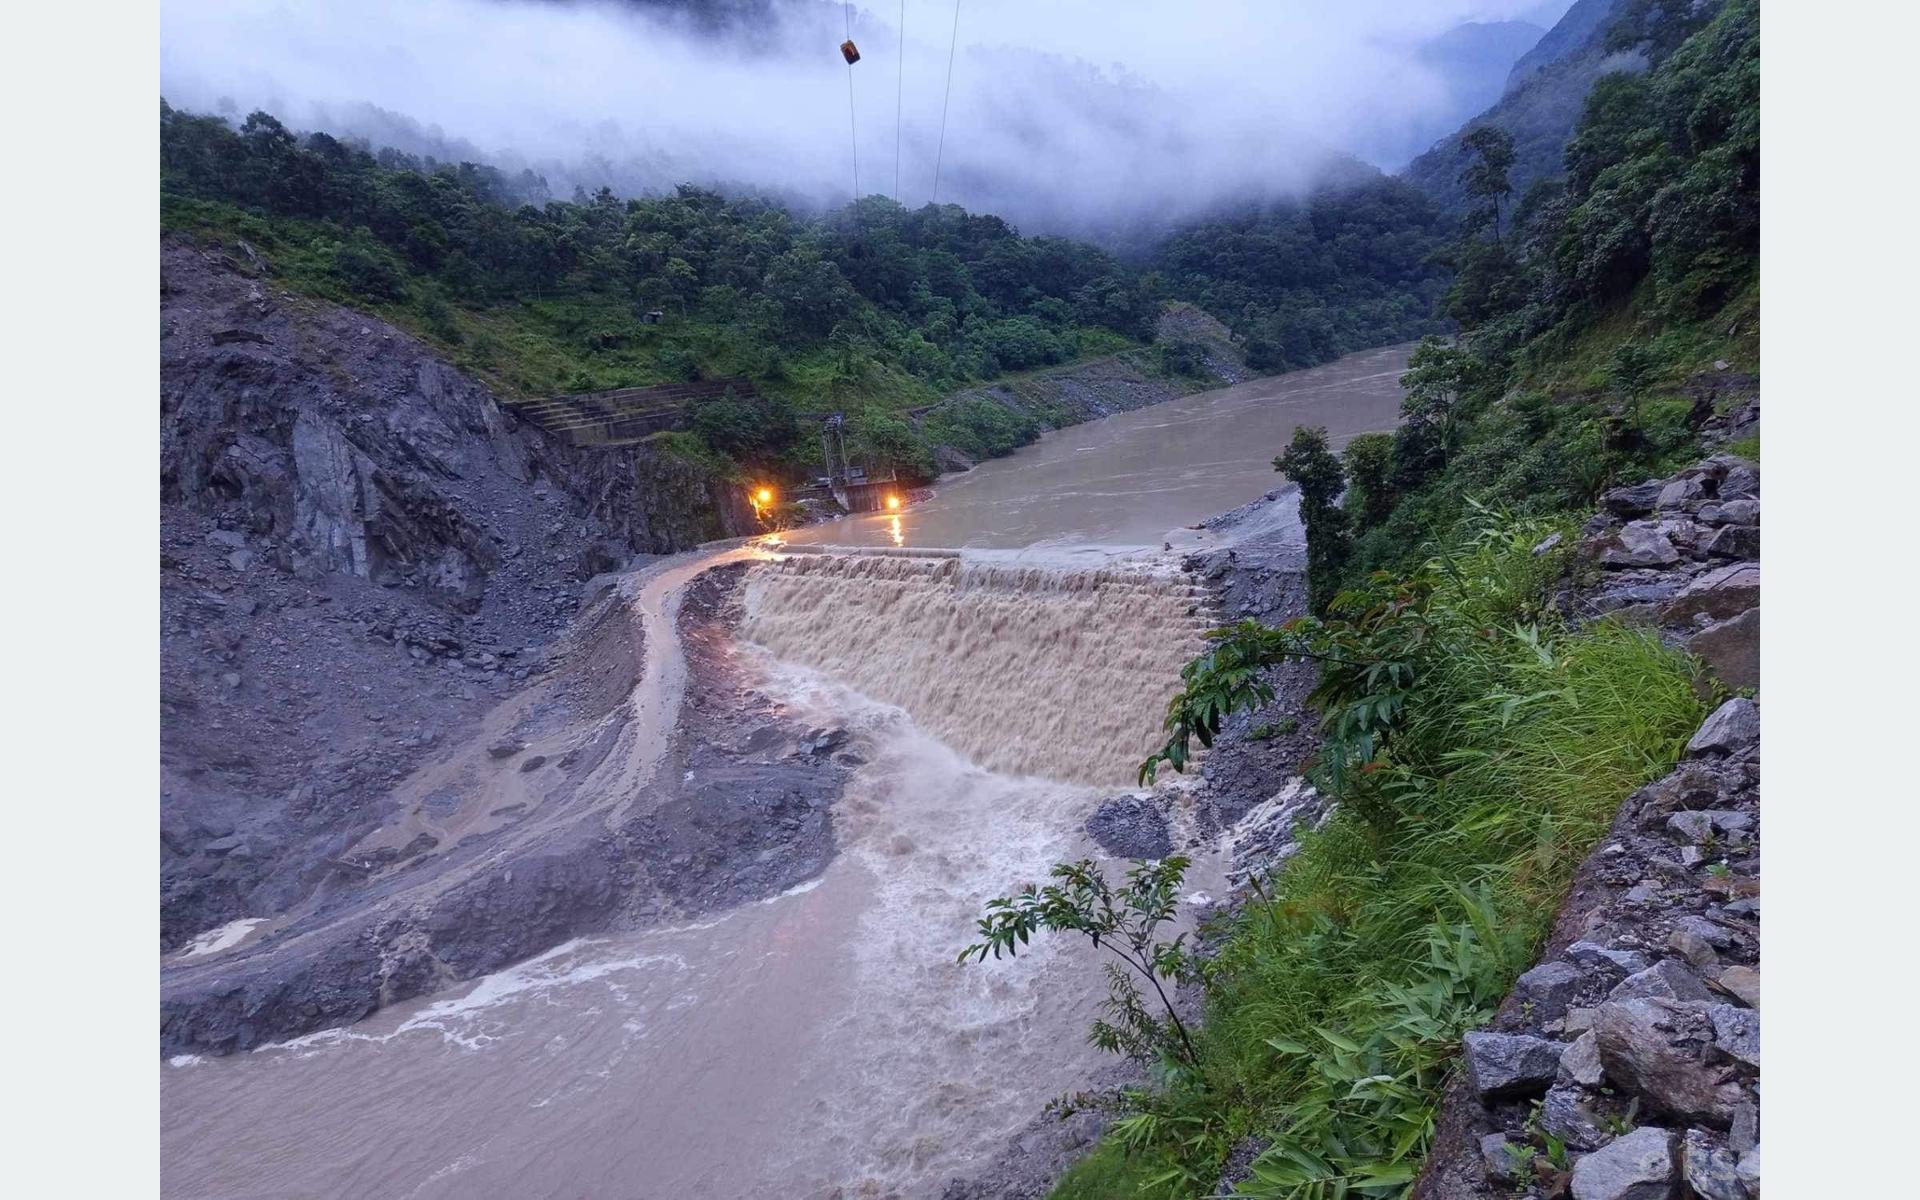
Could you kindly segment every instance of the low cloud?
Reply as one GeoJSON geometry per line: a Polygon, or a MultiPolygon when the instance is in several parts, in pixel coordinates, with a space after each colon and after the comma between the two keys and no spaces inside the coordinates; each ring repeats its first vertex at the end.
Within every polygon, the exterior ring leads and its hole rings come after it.
{"type": "Polygon", "coordinates": [[[759,187],[811,204],[843,203],[858,187],[916,205],[931,199],[939,157],[939,199],[1004,214],[1027,229],[1105,233],[1161,223],[1229,202],[1298,193],[1341,155],[1387,145],[1447,98],[1447,87],[1419,57],[1422,42],[1466,20],[1554,17],[1554,0],[1265,0],[1186,5],[1164,0],[962,0],[943,149],[941,115],[954,10],[951,0],[911,0],[850,8],[851,31],[864,56],[850,74],[838,53],[849,10],[820,0],[658,4],[545,0],[313,0],[169,0],[162,11],[162,94],[178,107],[238,114],[264,107],[297,128],[322,128],[408,149],[540,170],[562,195],[575,184],[633,194],[688,182],[759,187]]]}

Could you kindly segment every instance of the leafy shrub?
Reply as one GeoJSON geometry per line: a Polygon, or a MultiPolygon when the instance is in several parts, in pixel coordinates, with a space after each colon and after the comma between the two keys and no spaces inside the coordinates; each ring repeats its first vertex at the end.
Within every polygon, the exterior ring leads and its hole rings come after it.
{"type": "Polygon", "coordinates": [[[929,415],[925,423],[926,436],[934,442],[953,445],[977,460],[1005,454],[1036,439],[1040,431],[1039,421],[1029,413],[1015,410],[986,398],[973,396],[946,405],[929,415]]]}
{"type": "Polygon", "coordinates": [[[407,295],[402,269],[394,263],[391,256],[363,230],[357,230],[352,236],[335,246],[331,255],[331,271],[340,283],[357,296],[380,302],[396,302],[404,300],[407,295]]]}
{"type": "Polygon", "coordinates": [[[1157,345],[1158,365],[1161,374],[1173,378],[1205,379],[1210,377],[1205,348],[1197,342],[1187,339],[1177,339],[1157,345]]]}

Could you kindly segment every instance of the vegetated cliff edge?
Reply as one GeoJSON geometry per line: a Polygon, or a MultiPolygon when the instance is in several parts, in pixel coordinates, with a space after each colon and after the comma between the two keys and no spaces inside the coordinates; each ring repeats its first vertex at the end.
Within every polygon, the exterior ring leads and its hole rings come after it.
{"type": "MultiPolygon", "coordinates": [[[[1522,975],[1491,1025],[1465,1038],[1461,1070],[1447,1092],[1436,1140],[1414,1195],[1429,1200],[1515,1195],[1600,1200],[1686,1195],[1711,1200],[1753,1200],[1760,1195],[1760,711],[1756,700],[1735,695],[1705,720],[1674,771],[1629,796],[1601,842],[1581,865],[1539,963],[1522,975]]],[[[1581,612],[1659,629],[1663,638],[1696,653],[1724,685],[1757,693],[1759,685],[1759,465],[1723,452],[1671,476],[1609,491],[1582,539],[1582,552],[1602,571],[1598,585],[1569,597],[1581,612]]],[[[1737,412],[1719,436],[1756,427],[1757,401],[1737,412]]]]}

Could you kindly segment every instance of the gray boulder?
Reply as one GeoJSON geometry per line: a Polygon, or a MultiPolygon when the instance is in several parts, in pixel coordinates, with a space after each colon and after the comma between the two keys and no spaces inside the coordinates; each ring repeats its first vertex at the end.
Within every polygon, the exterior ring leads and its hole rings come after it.
{"type": "Polygon", "coordinates": [[[1665,533],[1647,523],[1636,521],[1624,526],[1615,537],[1603,545],[1599,558],[1603,565],[1618,567],[1655,567],[1669,565],[1679,561],[1679,554],[1665,533]]]}
{"type": "Polygon", "coordinates": [[[1523,1004],[1531,1004],[1534,1019],[1542,1023],[1557,1020],[1564,1016],[1572,999],[1579,989],[1581,982],[1580,972],[1568,962],[1550,961],[1537,965],[1520,976],[1515,983],[1514,992],[1523,1004]]]}
{"type": "Polygon", "coordinates": [[[1663,486],[1655,502],[1656,509],[1664,510],[1682,507],[1689,502],[1701,499],[1706,495],[1704,486],[1698,477],[1688,476],[1674,479],[1663,486]]]}
{"type": "Polygon", "coordinates": [[[1685,931],[1699,938],[1717,949],[1725,949],[1733,945],[1736,939],[1732,931],[1703,916],[1690,915],[1680,918],[1675,925],[1676,929],[1685,931]]]}
{"type": "Polygon", "coordinates": [[[1716,531],[1706,546],[1706,552],[1711,556],[1732,559],[1754,559],[1760,557],[1761,548],[1759,527],[1752,525],[1724,525],[1716,531]]]}
{"type": "Polygon", "coordinates": [[[1537,1037],[1477,1031],[1464,1035],[1463,1044],[1468,1081],[1483,1102],[1520,1098],[1545,1092],[1559,1069],[1561,1048],[1558,1043],[1537,1037]]]}
{"type": "Polygon", "coordinates": [[[1701,969],[1709,968],[1718,962],[1718,956],[1712,944],[1688,929],[1676,928],[1671,932],[1668,945],[1695,967],[1701,969]]]}
{"type": "Polygon", "coordinates": [[[1760,734],[1760,716],[1758,706],[1751,700],[1741,696],[1727,701],[1712,713],[1688,743],[1687,752],[1689,756],[1699,756],[1716,752],[1732,754],[1753,747],[1758,743],[1760,734]]]}
{"type": "Polygon", "coordinates": [[[1611,489],[1600,497],[1602,506],[1616,515],[1625,518],[1639,517],[1653,511],[1665,487],[1664,481],[1650,480],[1638,484],[1611,489]]]}
{"type": "Polygon", "coordinates": [[[1648,965],[1644,957],[1637,952],[1608,947],[1593,941],[1583,940],[1571,944],[1564,953],[1566,958],[1583,967],[1605,971],[1611,969],[1623,974],[1632,974],[1644,970],[1648,965]]]}
{"type": "Polygon", "coordinates": [[[1730,1058],[1758,1070],[1760,1066],[1760,1019],[1758,1011],[1727,1004],[1714,1004],[1708,1012],[1713,1025],[1715,1048],[1730,1058]]]}
{"type": "Polygon", "coordinates": [[[1761,627],[1759,607],[1753,607],[1736,616],[1716,623],[1689,637],[1686,649],[1706,662],[1715,675],[1731,689],[1758,688],[1760,684],[1760,661],[1761,627]]]}
{"type": "Polygon", "coordinates": [[[1706,841],[1713,833],[1713,822],[1708,813],[1699,809],[1674,813],[1667,819],[1667,829],[1681,844],[1696,844],[1706,841]]]}
{"type": "Polygon", "coordinates": [[[1607,1002],[1596,1015],[1594,1030],[1598,1052],[1607,1080],[1641,1099],[1651,1111],[1725,1128],[1745,1096],[1733,1067],[1718,1054],[1712,1008],[1743,1012],[1730,1006],[1649,998],[1607,1002]]]}
{"type": "Polygon", "coordinates": [[[1541,1129],[1576,1151],[1597,1150],[1612,1141],[1614,1136],[1601,1122],[1591,1106],[1590,1094],[1584,1089],[1569,1084],[1556,1084],[1542,1101],[1539,1116],[1541,1129]]]}
{"type": "Polygon", "coordinates": [[[1759,1142],[1759,1111],[1757,1101],[1750,1099],[1737,1106],[1728,1137],[1728,1148],[1738,1156],[1756,1148],[1759,1142]]]}
{"type": "Polygon", "coordinates": [[[1735,499],[1719,505],[1719,519],[1721,523],[1732,524],[1757,525],[1760,520],[1760,502],[1756,499],[1735,499]]]}
{"type": "Polygon", "coordinates": [[[1749,1196],[1756,1200],[1761,1196],[1761,1167],[1760,1150],[1758,1146],[1740,1156],[1736,1166],[1736,1173],[1749,1196]]]}
{"type": "Polygon", "coordinates": [[[1758,497],[1760,486],[1759,472],[1756,465],[1744,463],[1730,468],[1719,484],[1718,493],[1723,500],[1747,497],[1758,497]]]}
{"type": "Polygon", "coordinates": [[[1673,1139],[1669,1131],[1655,1127],[1643,1127],[1617,1139],[1605,1147],[1581,1158],[1572,1170],[1571,1187],[1574,1200],[1671,1200],[1676,1180],[1673,1139]]]}
{"type": "Polygon", "coordinates": [[[1604,1073],[1598,1054],[1596,1035],[1590,1030],[1567,1045],[1561,1056],[1559,1074],[1561,1080],[1587,1087],[1599,1087],[1603,1081],[1604,1073]]]}
{"type": "Polygon", "coordinates": [[[1760,993],[1761,981],[1760,972],[1757,968],[1737,965],[1723,968],[1713,980],[1714,986],[1738,999],[1745,1005],[1756,1010],[1760,1008],[1760,993]]]}
{"type": "Polygon", "coordinates": [[[1715,997],[1698,975],[1676,960],[1668,958],[1643,971],[1637,972],[1621,982],[1608,995],[1609,1002],[1641,998],[1655,998],[1685,1001],[1711,1002],[1715,997]]]}

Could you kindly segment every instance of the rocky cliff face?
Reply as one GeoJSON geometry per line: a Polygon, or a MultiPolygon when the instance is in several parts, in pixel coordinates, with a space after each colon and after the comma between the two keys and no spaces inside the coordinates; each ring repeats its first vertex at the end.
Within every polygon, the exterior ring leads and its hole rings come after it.
{"type": "Polygon", "coordinates": [[[538,670],[544,647],[575,613],[585,581],[643,554],[663,553],[746,529],[699,469],[643,449],[579,452],[516,420],[481,385],[440,362],[422,344],[377,319],[276,292],[248,263],[171,239],[161,245],[162,948],[238,918],[276,913],[316,886],[330,860],[378,820],[382,792],[538,670]]]}

